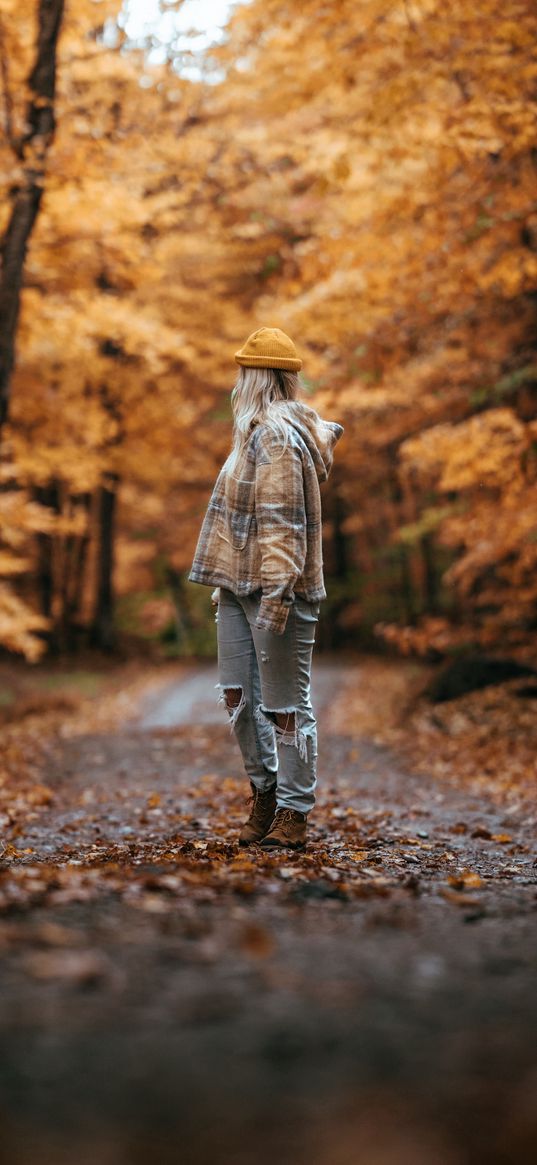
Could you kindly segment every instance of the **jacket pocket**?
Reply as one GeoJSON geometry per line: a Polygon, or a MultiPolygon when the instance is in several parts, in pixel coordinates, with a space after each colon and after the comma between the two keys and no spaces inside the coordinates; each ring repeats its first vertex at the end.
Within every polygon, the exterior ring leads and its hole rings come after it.
{"type": "Polygon", "coordinates": [[[255,507],[254,495],[255,487],[255,481],[230,476],[226,479],[224,503],[218,527],[219,534],[225,540],[236,550],[243,550],[247,543],[255,507]]]}
{"type": "Polygon", "coordinates": [[[252,514],[235,511],[228,508],[225,513],[221,515],[220,521],[218,527],[218,532],[219,536],[229,543],[233,549],[240,550],[244,549],[248,539],[252,518],[252,514]]]}

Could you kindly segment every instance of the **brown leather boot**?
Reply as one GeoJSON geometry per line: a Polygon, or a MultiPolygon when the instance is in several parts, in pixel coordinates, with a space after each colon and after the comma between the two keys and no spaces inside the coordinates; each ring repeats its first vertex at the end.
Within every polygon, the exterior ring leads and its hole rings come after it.
{"type": "Polygon", "coordinates": [[[269,831],[260,843],[263,848],[280,848],[303,849],[306,841],[306,832],[307,816],[298,811],[287,808],[281,808],[276,811],[274,820],[269,831]]]}
{"type": "Polygon", "coordinates": [[[272,823],[276,809],[276,782],[268,791],[259,791],[254,784],[250,782],[252,791],[250,815],[244,824],[239,835],[239,845],[248,845],[259,841],[264,837],[272,823]]]}

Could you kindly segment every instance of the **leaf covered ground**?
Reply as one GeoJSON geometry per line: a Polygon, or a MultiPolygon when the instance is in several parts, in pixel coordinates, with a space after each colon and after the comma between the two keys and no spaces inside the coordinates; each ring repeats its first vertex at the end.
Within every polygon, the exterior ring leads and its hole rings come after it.
{"type": "Polygon", "coordinates": [[[28,705],[4,728],[3,853],[0,874],[1,1029],[0,1102],[4,1114],[4,1159],[65,1162],[269,1162],[387,1165],[526,1162],[537,1137],[535,1096],[537,1091],[535,960],[535,804],[532,774],[523,761],[534,730],[526,703],[507,684],[434,709],[414,697],[422,677],[408,666],[369,659],[318,663],[315,694],[320,720],[319,800],[304,854],[239,850],[236,840],[248,790],[221,710],[215,711],[211,668],[121,669],[93,698],[58,695],[44,707],[28,705]]]}

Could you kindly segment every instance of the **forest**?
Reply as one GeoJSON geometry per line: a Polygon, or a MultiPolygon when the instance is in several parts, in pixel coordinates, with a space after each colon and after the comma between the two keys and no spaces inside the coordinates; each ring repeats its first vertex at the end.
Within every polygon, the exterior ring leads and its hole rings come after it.
{"type": "MultiPolygon", "coordinates": [[[[528,0],[72,0],[0,0],[0,1070],[1,1162],[45,1165],[530,1165],[537,1142],[536,846],[537,650],[537,11],[528,0]],[[282,329],[301,358],[302,402],[342,428],[319,510],[294,504],[307,474],[256,469],[255,530],[271,546],[272,510],[288,519],[287,562],[301,536],[323,557],[327,598],[318,604],[297,592],[281,636],[226,595],[213,609],[210,590],[188,579],[201,524],[232,438],[236,351],[259,328],[282,329]]],[[[262,582],[265,606],[281,628],[282,608],[262,582]]]]}
{"type": "Polygon", "coordinates": [[[201,56],[168,38],[162,21],[133,38],[119,2],[1,0],[2,248],[0,384],[2,429],[0,643],[31,661],[91,644],[110,652],[126,636],[158,642],[173,655],[210,652],[207,597],[185,581],[214,476],[230,445],[233,353],[247,334],[264,323],[292,334],[303,358],[304,392],[315,409],[346,426],[337,464],[324,496],[326,566],[329,596],[321,637],[326,648],[346,643],[438,659],[478,649],[527,652],[534,643],[537,598],[536,107],[535,10],[527,0],[415,0],[305,1],[254,0],[234,6],[224,35],[201,56]]]}

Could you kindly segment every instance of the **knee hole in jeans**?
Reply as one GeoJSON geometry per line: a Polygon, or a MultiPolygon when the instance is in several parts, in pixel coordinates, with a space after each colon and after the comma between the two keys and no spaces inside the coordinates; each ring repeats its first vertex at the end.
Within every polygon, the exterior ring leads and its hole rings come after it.
{"type": "Polygon", "coordinates": [[[232,731],[239,716],[246,706],[246,701],[243,688],[239,685],[225,686],[227,685],[218,685],[220,689],[219,701],[224,703],[228,712],[230,723],[230,728],[232,731]]]}
{"type": "Polygon", "coordinates": [[[298,749],[299,755],[305,762],[308,758],[307,747],[307,732],[297,726],[296,719],[296,709],[275,710],[269,709],[263,705],[258,705],[254,713],[256,719],[261,722],[272,724],[275,730],[277,740],[279,744],[294,746],[298,749]]]}

